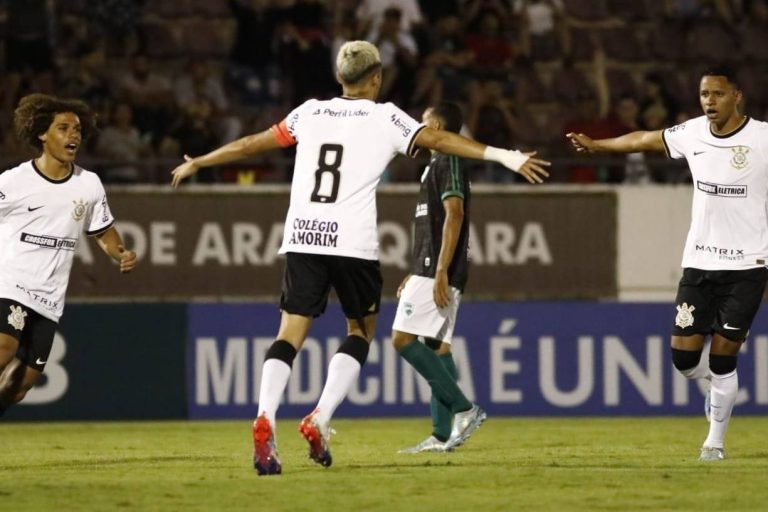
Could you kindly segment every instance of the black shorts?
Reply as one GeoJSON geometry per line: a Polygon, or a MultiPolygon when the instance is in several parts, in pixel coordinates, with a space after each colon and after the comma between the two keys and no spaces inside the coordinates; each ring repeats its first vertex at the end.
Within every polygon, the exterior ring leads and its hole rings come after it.
{"type": "Polygon", "coordinates": [[[288,253],[283,279],[280,308],[287,313],[311,317],[317,317],[325,311],[331,286],[335,291],[346,317],[352,319],[361,319],[365,316],[379,312],[383,280],[381,274],[379,262],[351,257],[297,253],[288,253]]]}
{"type": "Polygon", "coordinates": [[[679,284],[676,301],[677,312],[672,332],[672,336],[690,336],[699,334],[708,335],[716,332],[726,338],[735,341],[743,341],[747,336],[752,322],[760,306],[768,278],[768,269],[762,267],[746,270],[716,271],[708,271],[692,268],[685,268],[679,284]]]}
{"type": "Polygon", "coordinates": [[[19,347],[15,356],[23,364],[38,371],[42,372],[48,359],[57,327],[57,323],[41,315],[28,307],[10,299],[0,298],[0,332],[13,337],[19,341],[19,347]]]}

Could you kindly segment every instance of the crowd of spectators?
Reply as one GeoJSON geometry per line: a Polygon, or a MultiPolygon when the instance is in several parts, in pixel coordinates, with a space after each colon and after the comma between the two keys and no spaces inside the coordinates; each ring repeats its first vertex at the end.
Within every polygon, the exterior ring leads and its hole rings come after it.
{"type": "MultiPolygon", "coordinates": [[[[0,0],[2,35],[0,136],[3,144],[3,162],[12,163],[28,156],[12,134],[12,110],[20,97],[33,91],[83,99],[99,112],[101,130],[85,148],[82,158],[109,183],[163,182],[184,154],[196,155],[280,120],[292,107],[311,97],[327,98],[338,94],[333,68],[335,52],[346,39],[367,39],[380,47],[383,69],[381,100],[393,102],[418,117],[426,105],[443,99],[460,103],[466,115],[465,133],[487,144],[533,150],[556,161],[554,181],[577,183],[675,181],[680,173],[661,171],[638,155],[603,161],[573,159],[562,136],[567,131],[580,131],[602,138],[637,129],[657,129],[699,115],[697,85],[700,72],[709,65],[727,62],[737,67],[747,102],[747,114],[760,119],[768,118],[768,0],[82,0],[0,0]]],[[[204,175],[203,180],[247,183],[290,180],[289,150],[242,167],[204,175]]],[[[388,173],[391,181],[414,181],[417,163],[396,159],[388,173]]],[[[475,173],[475,181],[512,181],[515,175],[490,167],[475,173]]]]}

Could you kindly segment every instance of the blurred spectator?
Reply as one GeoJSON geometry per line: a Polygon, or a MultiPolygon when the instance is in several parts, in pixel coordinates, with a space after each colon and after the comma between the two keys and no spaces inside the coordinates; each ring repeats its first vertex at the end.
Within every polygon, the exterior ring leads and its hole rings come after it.
{"type": "Polygon", "coordinates": [[[297,0],[288,12],[288,19],[279,27],[279,52],[282,74],[286,81],[284,85],[288,91],[287,99],[290,104],[298,104],[310,98],[317,97],[322,98],[335,94],[334,72],[327,59],[331,40],[325,24],[330,15],[322,0],[297,0]]]}
{"type": "Polygon", "coordinates": [[[5,32],[5,68],[6,74],[3,81],[5,86],[3,110],[4,116],[8,116],[19,98],[23,83],[26,82],[25,92],[40,92],[51,93],[54,88],[54,64],[53,37],[55,20],[54,15],[55,0],[5,0],[6,15],[5,32]]]}
{"type": "Polygon", "coordinates": [[[285,10],[272,6],[269,0],[229,0],[229,5],[236,23],[235,41],[231,53],[229,75],[245,103],[255,105],[277,100],[279,96],[279,78],[276,59],[276,28],[284,19],[287,14],[285,10]]]}
{"type": "Polygon", "coordinates": [[[141,161],[152,154],[151,146],[141,135],[138,129],[133,123],[133,113],[130,105],[126,102],[118,102],[113,107],[107,125],[99,132],[95,150],[95,155],[101,158],[117,161],[119,165],[106,164],[103,169],[103,181],[111,183],[134,183],[147,180],[142,170],[141,161]]]}
{"type": "Polygon", "coordinates": [[[413,89],[408,85],[413,85],[411,78],[416,66],[416,61],[418,54],[418,49],[414,38],[408,31],[401,29],[402,12],[397,8],[390,8],[385,11],[383,19],[380,25],[369,33],[367,39],[378,47],[382,66],[382,83],[380,93],[380,98],[389,100],[396,96],[404,96],[404,90],[413,89]],[[396,85],[400,86],[398,92],[403,94],[394,94],[396,85]]]}
{"type": "Polygon", "coordinates": [[[663,112],[666,117],[656,130],[662,128],[672,125],[680,110],[678,102],[666,88],[662,75],[657,73],[649,73],[644,76],[641,86],[641,101],[640,99],[641,118],[645,118],[647,110],[653,110],[649,116],[657,116],[663,112]]]}
{"type": "Polygon", "coordinates": [[[407,32],[411,32],[418,24],[422,23],[423,18],[419,4],[417,0],[362,0],[357,10],[356,14],[359,22],[358,33],[366,34],[373,30],[377,30],[384,19],[385,12],[389,9],[395,8],[399,10],[401,14],[400,23],[400,29],[407,32]]]}
{"type": "MultiPolygon", "coordinates": [[[[180,157],[187,155],[195,156],[208,153],[219,145],[219,139],[212,126],[211,117],[213,109],[209,102],[204,99],[187,104],[169,131],[168,136],[163,140],[160,151],[162,156],[169,157],[173,156],[180,157]]],[[[196,179],[200,182],[215,181],[216,173],[200,173],[196,179]]]]}
{"type": "Polygon", "coordinates": [[[130,103],[133,109],[135,122],[142,134],[150,133],[153,143],[157,144],[166,132],[173,114],[173,100],[171,84],[169,79],[165,74],[151,70],[148,58],[143,54],[138,54],[132,57],[129,68],[117,77],[117,92],[119,97],[130,103]]]}
{"type": "MultiPolygon", "coordinates": [[[[518,146],[515,142],[518,122],[513,114],[513,104],[504,97],[502,83],[493,81],[487,83],[482,93],[476,88],[470,96],[466,127],[476,140],[492,146],[503,147],[518,146]]],[[[485,181],[499,182],[522,181],[516,179],[520,176],[501,167],[483,165],[488,170],[484,174],[485,181]]]]}
{"type": "Polygon", "coordinates": [[[514,0],[513,7],[513,13],[521,18],[523,27],[521,49],[528,58],[536,60],[552,60],[563,54],[569,54],[569,35],[565,19],[565,14],[562,0],[514,0]]]}
{"type": "Polygon", "coordinates": [[[465,40],[467,48],[473,56],[469,69],[473,78],[470,84],[471,95],[491,96],[497,87],[496,81],[502,85],[504,95],[511,93],[511,73],[516,55],[516,47],[501,33],[501,22],[498,14],[491,10],[487,10],[481,15],[479,25],[476,31],[468,33],[465,40]]]}
{"type": "Polygon", "coordinates": [[[436,104],[443,100],[454,101],[462,99],[464,95],[469,76],[467,70],[474,57],[473,53],[465,48],[460,18],[456,15],[448,13],[440,16],[430,30],[425,49],[426,56],[423,60],[419,69],[411,101],[415,104],[436,104]]]}
{"type": "MultiPolygon", "coordinates": [[[[107,51],[110,56],[125,57],[134,53],[138,47],[137,19],[141,5],[144,0],[89,0],[87,12],[91,19],[91,34],[99,36],[105,40],[107,45],[107,51]]],[[[152,44],[151,40],[148,44],[152,44]]]]}
{"type": "MultiPolygon", "coordinates": [[[[610,120],[614,125],[614,136],[618,136],[642,129],[638,123],[639,109],[639,105],[633,96],[624,96],[619,99],[614,107],[610,120]]],[[[649,183],[651,180],[651,173],[645,161],[645,154],[641,152],[630,153],[625,156],[625,164],[623,170],[623,183],[640,184],[649,183]]]]}
{"type": "Polygon", "coordinates": [[[177,106],[184,110],[192,104],[205,100],[210,104],[213,109],[211,119],[216,130],[220,135],[219,144],[222,145],[237,139],[242,133],[243,125],[241,119],[230,110],[230,103],[225,92],[220,74],[213,72],[210,66],[206,62],[199,60],[192,60],[187,63],[186,70],[178,76],[174,84],[174,93],[177,106]]]}
{"type": "Polygon", "coordinates": [[[463,4],[463,0],[420,0],[419,3],[420,9],[425,19],[428,20],[428,25],[432,25],[445,16],[459,16],[461,12],[461,5],[463,4]]]}
{"type": "Polygon", "coordinates": [[[90,44],[85,44],[76,50],[73,63],[62,68],[59,78],[63,86],[59,89],[62,96],[76,98],[85,101],[95,109],[102,110],[111,100],[112,96],[109,83],[109,71],[107,67],[107,58],[106,49],[98,39],[90,44]]]}

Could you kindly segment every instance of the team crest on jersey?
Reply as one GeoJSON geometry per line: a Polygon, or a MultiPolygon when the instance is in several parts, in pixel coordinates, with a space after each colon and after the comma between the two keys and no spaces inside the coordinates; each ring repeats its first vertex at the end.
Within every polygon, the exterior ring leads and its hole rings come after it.
{"type": "Polygon", "coordinates": [[[82,220],[85,214],[86,210],[86,205],[83,199],[73,201],[74,205],[75,205],[72,214],[74,221],[78,221],[82,220]]]}
{"type": "Polygon", "coordinates": [[[10,310],[11,312],[8,317],[8,323],[15,329],[20,331],[24,329],[25,321],[25,317],[27,316],[27,312],[23,310],[21,306],[17,306],[11,305],[10,310]]]}
{"type": "Polygon", "coordinates": [[[738,170],[745,168],[748,164],[747,154],[749,153],[749,148],[742,146],[731,147],[732,152],[734,153],[731,162],[732,167],[738,170]]]}
{"type": "Polygon", "coordinates": [[[414,304],[406,302],[403,305],[403,309],[406,316],[410,317],[413,313],[415,308],[414,304]]]}
{"type": "Polygon", "coordinates": [[[685,328],[693,325],[694,319],[692,312],[696,309],[694,305],[688,306],[686,302],[676,307],[678,312],[675,319],[675,323],[678,327],[685,328]]]}

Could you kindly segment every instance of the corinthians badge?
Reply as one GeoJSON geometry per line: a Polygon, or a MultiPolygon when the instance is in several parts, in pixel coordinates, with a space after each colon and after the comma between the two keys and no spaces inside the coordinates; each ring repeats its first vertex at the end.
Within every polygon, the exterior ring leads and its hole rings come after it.
{"type": "Polygon", "coordinates": [[[740,170],[744,168],[748,165],[747,155],[750,151],[749,148],[742,146],[731,147],[732,152],[734,153],[730,162],[733,168],[740,170]]]}
{"type": "Polygon", "coordinates": [[[72,216],[75,221],[79,221],[82,220],[86,212],[86,205],[83,199],[78,200],[74,200],[73,202],[75,206],[72,213],[72,216]]]}
{"type": "Polygon", "coordinates": [[[15,329],[20,331],[24,329],[25,321],[25,317],[27,316],[27,312],[23,310],[21,306],[10,305],[10,313],[7,319],[9,324],[15,329]]]}
{"type": "Polygon", "coordinates": [[[675,323],[678,327],[685,328],[693,325],[694,321],[692,312],[696,309],[694,305],[688,306],[685,302],[681,305],[677,306],[677,310],[678,312],[675,318],[675,323]]]}

